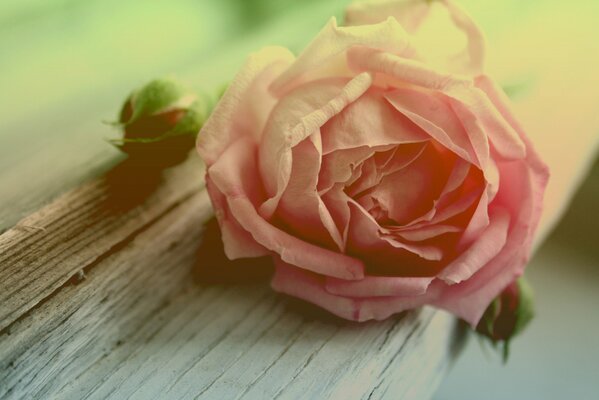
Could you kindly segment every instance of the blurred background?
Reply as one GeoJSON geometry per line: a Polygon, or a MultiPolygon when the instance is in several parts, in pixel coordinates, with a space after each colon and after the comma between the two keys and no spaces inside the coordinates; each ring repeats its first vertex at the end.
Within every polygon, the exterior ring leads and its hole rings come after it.
{"type": "MultiPolygon", "coordinates": [[[[0,234],[24,216],[86,179],[105,171],[122,159],[122,155],[104,140],[119,134],[103,121],[112,121],[129,91],[153,78],[173,74],[201,90],[216,91],[232,77],[248,53],[268,44],[285,45],[297,53],[333,14],[340,19],[348,0],[153,0],[1,0],[0,5],[0,234]]],[[[559,146],[551,162],[563,166],[553,180],[564,183],[555,198],[570,198],[569,188],[578,187],[580,171],[592,169],[559,226],[538,249],[529,269],[529,279],[537,293],[537,317],[528,330],[513,342],[510,362],[503,366],[499,356],[472,338],[436,395],[436,399],[594,399],[599,391],[599,248],[596,233],[599,229],[599,166],[593,160],[594,147],[576,137],[599,137],[599,71],[597,39],[599,35],[599,2],[593,0],[568,2],[555,0],[504,0],[498,1],[458,0],[479,21],[490,42],[489,69],[514,98],[516,110],[530,130],[548,135],[540,147],[559,146]]]]}

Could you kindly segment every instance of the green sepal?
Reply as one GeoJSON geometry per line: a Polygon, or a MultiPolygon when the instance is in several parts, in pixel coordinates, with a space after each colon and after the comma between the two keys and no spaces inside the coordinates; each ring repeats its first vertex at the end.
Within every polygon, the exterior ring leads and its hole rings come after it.
{"type": "Polygon", "coordinates": [[[476,328],[476,332],[483,338],[486,338],[495,350],[500,344],[503,362],[506,363],[509,357],[511,340],[523,331],[533,318],[534,314],[533,294],[532,289],[523,277],[521,277],[511,284],[490,303],[476,328]]]}
{"type": "Polygon", "coordinates": [[[495,320],[501,309],[500,301],[499,298],[495,298],[488,307],[484,314],[482,318],[483,323],[489,335],[494,336],[494,324],[495,320]]]}
{"type": "Polygon", "coordinates": [[[525,278],[523,276],[516,281],[520,295],[516,323],[512,337],[513,336],[517,335],[523,331],[533,319],[535,314],[534,307],[534,293],[532,288],[525,278]]]}
{"type": "Polygon", "coordinates": [[[203,125],[209,113],[210,106],[204,101],[196,100],[185,113],[173,128],[156,137],[126,138],[127,137],[106,139],[112,144],[120,148],[127,143],[138,143],[143,144],[160,142],[176,136],[185,135],[196,135],[203,125]]]}
{"type": "Polygon", "coordinates": [[[189,96],[184,86],[175,80],[166,78],[153,80],[141,88],[135,91],[127,98],[126,102],[131,101],[132,109],[131,117],[126,121],[119,121],[123,124],[126,125],[134,122],[143,116],[148,115],[154,115],[177,107],[179,102],[189,96]]]}

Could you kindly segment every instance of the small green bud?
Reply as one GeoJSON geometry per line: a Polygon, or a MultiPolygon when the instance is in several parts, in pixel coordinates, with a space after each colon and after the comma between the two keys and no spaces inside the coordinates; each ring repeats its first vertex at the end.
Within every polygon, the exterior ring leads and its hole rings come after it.
{"type": "Polygon", "coordinates": [[[523,331],[534,316],[533,295],[532,289],[523,276],[507,286],[499,296],[494,299],[488,307],[476,328],[476,331],[483,336],[489,338],[494,345],[501,342],[503,346],[503,358],[505,363],[509,355],[509,346],[511,339],[523,331]]]}
{"type": "Polygon", "coordinates": [[[203,124],[209,113],[210,103],[207,99],[203,99],[183,86],[177,81],[169,79],[158,79],[150,82],[132,93],[126,100],[121,109],[117,125],[121,127],[123,134],[122,139],[110,140],[114,145],[134,158],[151,164],[164,166],[173,165],[184,160],[194,145],[196,136],[203,124]]]}

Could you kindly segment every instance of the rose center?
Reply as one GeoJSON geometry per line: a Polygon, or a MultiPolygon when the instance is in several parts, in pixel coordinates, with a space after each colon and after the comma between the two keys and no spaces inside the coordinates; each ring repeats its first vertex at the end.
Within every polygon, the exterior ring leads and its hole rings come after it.
{"type": "Polygon", "coordinates": [[[455,162],[455,156],[428,141],[426,142],[402,144],[376,152],[362,163],[354,167],[351,179],[346,183],[345,192],[369,212],[381,225],[394,226],[404,226],[425,215],[433,209],[434,203],[439,197],[447,180],[452,163],[455,162]]]}

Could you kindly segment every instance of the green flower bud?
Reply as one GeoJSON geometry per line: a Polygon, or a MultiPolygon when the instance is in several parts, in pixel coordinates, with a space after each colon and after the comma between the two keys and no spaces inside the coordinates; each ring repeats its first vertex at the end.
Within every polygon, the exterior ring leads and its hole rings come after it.
{"type": "Polygon", "coordinates": [[[534,316],[533,297],[532,289],[523,277],[521,277],[506,287],[500,295],[494,299],[488,307],[476,328],[476,331],[483,336],[491,340],[494,345],[501,342],[503,345],[503,358],[505,363],[509,355],[509,345],[512,338],[522,332],[534,316]]]}
{"type": "Polygon", "coordinates": [[[194,145],[196,136],[203,124],[209,113],[210,105],[208,100],[199,98],[197,94],[190,91],[176,81],[169,79],[157,79],[134,91],[126,100],[121,109],[117,125],[121,127],[123,134],[122,139],[110,140],[114,145],[131,156],[145,163],[162,166],[173,165],[185,159],[194,145]]]}

